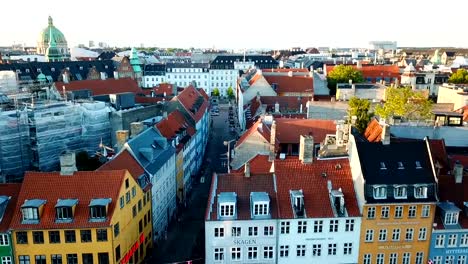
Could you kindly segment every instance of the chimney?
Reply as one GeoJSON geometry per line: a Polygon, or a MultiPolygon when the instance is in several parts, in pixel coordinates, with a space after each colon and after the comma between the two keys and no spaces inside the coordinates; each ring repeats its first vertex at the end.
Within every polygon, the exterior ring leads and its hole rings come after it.
{"type": "Polygon", "coordinates": [[[302,163],[303,164],[309,164],[313,162],[314,152],[314,140],[313,136],[309,135],[301,135],[300,138],[299,155],[299,159],[302,163]]]}
{"type": "Polygon", "coordinates": [[[399,79],[397,78],[395,78],[395,88],[398,88],[399,86],[399,79]]]}
{"type": "Polygon", "coordinates": [[[129,137],[129,131],[127,130],[117,130],[116,133],[116,142],[117,140],[116,146],[118,150],[121,150],[123,146],[127,141],[129,137]]]}
{"type": "Polygon", "coordinates": [[[244,173],[246,178],[249,178],[251,176],[250,169],[250,163],[247,161],[244,166],[244,173]]]}
{"type": "Polygon", "coordinates": [[[293,72],[292,71],[288,71],[288,75],[289,77],[293,77],[293,72]]]}
{"type": "Polygon", "coordinates": [[[274,106],[274,109],[275,113],[279,113],[280,112],[279,109],[279,104],[277,101],[274,106]]]}
{"type": "Polygon", "coordinates": [[[275,149],[276,139],[276,122],[277,121],[273,120],[271,125],[270,144],[269,161],[274,161],[276,157],[275,149]]]}
{"type": "Polygon", "coordinates": [[[105,72],[101,72],[100,74],[101,80],[106,80],[107,77],[105,72]]]}
{"type": "Polygon", "coordinates": [[[361,61],[357,61],[356,67],[358,68],[356,69],[362,69],[362,62],[361,61]]]}
{"type": "Polygon", "coordinates": [[[135,137],[139,134],[144,130],[144,126],[142,122],[132,122],[130,125],[130,138],[134,138],[135,137]]]}
{"type": "Polygon", "coordinates": [[[463,173],[464,167],[460,162],[458,159],[455,163],[454,167],[453,172],[455,179],[455,183],[462,183],[463,179],[463,173]]]}
{"type": "Polygon", "coordinates": [[[389,145],[390,143],[390,127],[389,125],[384,123],[382,126],[381,141],[383,145],[389,145]]]}
{"type": "Polygon", "coordinates": [[[113,76],[114,74],[114,79],[118,80],[119,78],[119,76],[118,71],[114,71],[113,76]]]}
{"type": "Polygon", "coordinates": [[[163,114],[163,119],[167,119],[168,115],[167,111],[164,111],[163,114]]]}
{"type": "Polygon", "coordinates": [[[74,172],[77,171],[75,153],[73,152],[63,152],[60,156],[60,165],[61,169],[60,171],[60,175],[73,175],[74,172]]]}
{"type": "Polygon", "coordinates": [[[65,72],[63,75],[62,73],[63,83],[69,84],[67,83],[69,83],[69,79],[67,74],[65,72]]]}

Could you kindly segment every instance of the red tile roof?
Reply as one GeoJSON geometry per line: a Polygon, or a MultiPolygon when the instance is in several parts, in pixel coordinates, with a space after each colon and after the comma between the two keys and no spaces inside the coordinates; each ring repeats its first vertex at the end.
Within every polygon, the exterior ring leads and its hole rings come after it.
{"type": "Polygon", "coordinates": [[[314,142],[318,143],[323,141],[327,134],[336,134],[336,125],[333,120],[304,119],[279,118],[275,118],[277,130],[276,132],[276,136],[280,143],[299,143],[300,135],[307,135],[311,134],[314,138],[314,142]]]}
{"type": "Polygon", "coordinates": [[[102,171],[123,170],[128,170],[135,180],[144,173],[144,169],[143,168],[138,162],[129,152],[126,148],[123,151],[119,153],[111,160],[110,160],[97,169],[97,171],[102,171]]]}
{"type": "Polygon", "coordinates": [[[205,91],[203,88],[199,88],[197,89],[200,94],[208,101],[210,97],[209,96],[205,91]]]}
{"type": "MultiPolygon", "coordinates": [[[[269,156],[267,155],[261,155],[259,154],[254,157],[248,161],[250,165],[250,171],[251,175],[265,175],[270,173],[270,170],[272,166],[272,162],[269,161],[269,156]]],[[[230,170],[234,173],[244,173],[245,165],[244,165],[239,168],[240,169],[234,170],[230,170]]]]}
{"type": "Polygon", "coordinates": [[[262,119],[258,119],[248,130],[245,131],[237,141],[235,145],[236,147],[240,145],[248,139],[253,133],[257,131],[264,137],[266,141],[270,142],[270,138],[271,134],[270,128],[265,124],[264,124],[262,119]]]}
{"type": "Polygon", "coordinates": [[[109,226],[115,209],[119,201],[119,193],[124,181],[127,170],[119,170],[109,171],[102,170],[98,171],[86,171],[76,172],[72,175],[62,175],[58,172],[26,172],[22,185],[17,204],[11,225],[11,229],[44,229],[67,228],[88,228],[109,226]],[[22,218],[21,207],[27,199],[39,199],[46,200],[40,220],[39,224],[21,224],[22,218]],[[58,199],[78,199],[78,203],[75,208],[74,221],[70,223],[56,223],[55,218],[55,206],[58,199]],[[111,198],[112,200],[108,208],[108,217],[105,222],[89,222],[89,205],[91,200],[97,198],[111,198]]]}
{"type": "MultiPolygon", "coordinates": [[[[177,132],[182,128],[185,128],[189,136],[194,136],[196,129],[186,120],[184,116],[180,111],[176,109],[167,116],[167,117],[156,124],[157,129],[161,132],[162,136],[163,136],[169,139],[175,137],[177,132]]],[[[179,151],[184,147],[184,143],[180,142],[176,149],[179,151]]]]}
{"type": "Polygon", "coordinates": [[[305,73],[309,73],[309,70],[304,68],[302,68],[286,69],[287,68],[282,69],[276,68],[278,69],[262,69],[262,72],[270,72],[281,73],[296,72],[305,73]]]}
{"type": "Polygon", "coordinates": [[[142,93],[146,95],[151,95],[151,91],[153,91],[155,95],[164,95],[165,92],[166,94],[166,96],[172,96],[173,94],[173,84],[165,83],[161,83],[156,86],[149,88],[142,89],[142,93]]]}
{"type": "Polygon", "coordinates": [[[315,160],[310,164],[302,164],[300,160],[296,157],[289,157],[284,160],[276,160],[274,165],[277,182],[277,190],[280,218],[294,218],[294,214],[291,203],[290,194],[290,190],[303,190],[304,200],[304,206],[307,217],[311,218],[328,217],[334,217],[334,215],[330,199],[327,185],[327,181],[331,180],[333,191],[341,188],[345,198],[345,206],[349,217],[357,217],[360,215],[353,184],[350,167],[348,159],[319,160],[315,160]],[[322,173],[327,173],[327,178],[322,177],[322,173]],[[342,165],[340,169],[336,168],[338,164],[342,165]]]}
{"type": "Polygon", "coordinates": [[[121,78],[117,79],[95,80],[88,80],[74,81],[67,83],[59,82],[55,82],[55,87],[61,94],[63,91],[62,87],[65,86],[66,91],[74,91],[83,90],[87,89],[92,91],[93,96],[99,95],[103,95],[128,92],[131,92],[135,94],[142,93],[141,89],[138,85],[136,81],[130,78],[121,78]]]}
{"type": "Polygon", "coordinates": [[[369,123],[364,132],[364,137],[370,142],[380,142],[381,140],[382,128],[379,123],[374,117],[369,123]]]}
{"type": "Polygon", "coordinates": [[[171,100],[178,100],[184,107],[193,119],[197,122],[202,118],[206,111],[208,107],[208,101],[199,93],[197,89],[196,89],[191,85],[187,87],[175,97],[171,100]],[[195,113],[191,111],[193,108],[196,102],[200,100],[199,98],[202,98],[202,103],[199,107],[195,113]]]}
{"type": "MultiPolygon", "coordinates": [[[[250,208],[250,192],[264,192],[268,193],[270,200],[270,210],[272,219],[278,218],[277,202],[276,195],[274,188],[274,179],[271,174],[265,175],[254,175],[248,178],[242,174],[236,173],[232,173],[230,174],[221,174],[213,177],[217,177],[217,184],[213,184],[212,188],[214,188],[215,193],[214,202],[211,208],[211,214],[208,214],[209,220],[217,220],[217,195],[223,192],[235,192],[237,195],[237,220],[247,220],[251,219],[250,208]]],[[[208,204],[208,210],[211,205],[208,204]]],[[[212,182],[215,182],[214,178],[212,182]]]]}
{"type": "Polygon", "coordinates": [[[301,103],[302,105],[302,109],[304,113],[307,111],[306,105],[310,98],[308,97],[285,96],[261,96],[261,103],[265,105],[266,105],[266,111],[269,112],[274,112],[274,107],[276,103],[278,103],[280,108],[280,112],[289,112],[293,111],[295,112],[299,112],[301,103]]]}
{"type": "Polygon", "coordinates": [[[17,199],[19,195],[20,191],[21,185],[20,183],[8,183],[4,184],[0,184],[0,196],[6,196],[11,197],[6,208],[2,220],[1,218],[0,227],[0,232],[3,233],[7,231],[9,229],[12,218],[15,211],[15,208],[17,204],[17,199]]]}
{"type": "MultiPolygon", "coordinates": [[[[396,65],[362,65],[362,68],[358,69],[356,65],[349,65],[347,66],[351,66],[355,69],[361,71],[365,81],[366,81],[366,78],[378,78],[376,77],[382,78],[389,77],[393,79],[391,80],[393,83],[394,79],[392,78],[397,78],[400,79],[400,70],[398,66],[396,65]]],[[[333,70],[335,66],[331,66],[327,65],[326,69],[328,74],[333,70]]]]}
{"type": "Polygon", "coordinates": [[[155,104],[164,100],[164,98],[162,97],[152,97],[136,96],[135,98],[135,102],[141,104],[155,104]]]}
{"type": "Polygon", "coordinates": [[[276,89],[277,94],[287,93],[313,93],[313,78],[304,76],[286,76],[271,75],[267,76],[264,76],[270,85],[273,85],[273,83],[277,83],[276,89]]]}
{"type": "MultiPolygon", "coordinates": [[[[429,139],[429,141],[431,152],[432,158],[435,166],[437,163],[441,166],[440,170],[440,174],[446,174],[450,170],[450,166],[445,146],[445,142],[444,139],[429,139]]],[[[437,167],[436,170],[437,172],[437,167]]]]}

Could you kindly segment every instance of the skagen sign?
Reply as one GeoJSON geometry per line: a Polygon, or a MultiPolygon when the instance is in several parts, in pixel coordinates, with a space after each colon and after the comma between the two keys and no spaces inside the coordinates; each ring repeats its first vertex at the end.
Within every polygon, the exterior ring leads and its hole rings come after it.
{"type": "Polygon", "coordinates": [[[235,239],[234,242],[235,245],[255,245],[257,244],[256,239],[235,239]]]}

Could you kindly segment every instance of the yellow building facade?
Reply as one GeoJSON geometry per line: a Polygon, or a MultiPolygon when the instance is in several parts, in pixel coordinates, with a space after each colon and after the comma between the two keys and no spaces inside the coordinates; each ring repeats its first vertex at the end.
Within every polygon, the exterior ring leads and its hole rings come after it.
{"type": "Polygon", "coordinates": [[[183,201],[184,197],[184,160],[183,149],[180,149],[176,156],[176,177],[177,193],[177,197],[179,201],[183,201]]]}
{"type": "Polygon", "coordinates": [[[151,196],[150,191],[144,192],[127,170],[114,171],[75,172],[71,175],[66,176],[59,173],[27,173],[18,200],[17,212],[12,222],[12,238],[15,250],[15,263],[57,263],[83,264],[94,263],[102,264],[111,263],[141,263],[152,246],[151,196]],[[33,190],[34,186],[42,186],[39,191],[33,190]]]}

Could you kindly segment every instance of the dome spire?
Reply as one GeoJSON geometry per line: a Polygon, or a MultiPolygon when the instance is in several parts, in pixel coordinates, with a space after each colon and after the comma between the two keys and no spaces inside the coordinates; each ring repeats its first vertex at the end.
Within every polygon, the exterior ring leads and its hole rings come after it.
{"type": "Polygon", "coordinates": [[[48,20],[48,24],[49,26],[53,26],[53,20],[51,16],[49,14],[48,20]]]}

